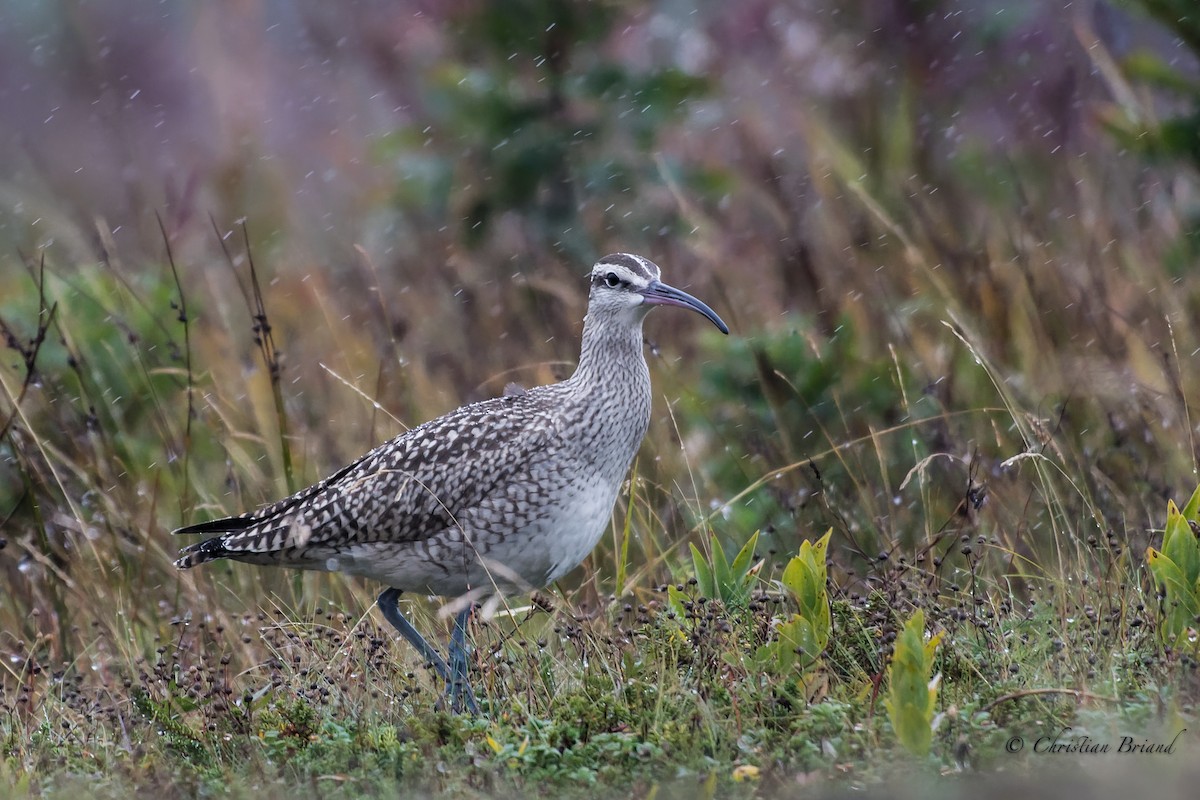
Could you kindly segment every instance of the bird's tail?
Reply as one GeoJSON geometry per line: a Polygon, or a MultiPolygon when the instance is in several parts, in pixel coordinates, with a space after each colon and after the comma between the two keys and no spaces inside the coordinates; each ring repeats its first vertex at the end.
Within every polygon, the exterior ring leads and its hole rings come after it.
{"type": "Polygon", "coordinates": [[[215,537],[189,546],[181,550],[178,557],[173,564],[180,569],[188,569],[207,562],[227,557],[232,554],[225,548],[222,537],[215,537]]]}
{"type": "MultiPolygon", "coordinates": [[[[225,536],[217,536],[191,545],[182,549],[174,565],[180,569],[187,569],[214,560],[229,557],[233,553],[226,547],[225,536]]],[[[256,521],[248,515],[228,517],[182,527],[173,531],[172,534],[236,533],[254,525],[256,521]]]]}

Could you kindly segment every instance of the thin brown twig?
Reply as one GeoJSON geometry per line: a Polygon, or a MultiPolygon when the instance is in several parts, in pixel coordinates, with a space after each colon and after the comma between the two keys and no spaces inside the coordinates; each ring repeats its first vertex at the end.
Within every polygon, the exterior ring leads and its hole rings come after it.
{"type": "Polygon", "coordinates": [[[1083,690],[1053,687],[1024,689],[1002,695],[981,709],[981,713],[987,713],[1000,704],[1009,701],[1029,696],[1064,694],[1072,695],[1077,699],[1097,700],[1110,703],[1120,703],[1119,698],[1095,694],[1083,690]]]}
{"type": "Polygon", "coordinates": [[[190,341],[190,329],[186,298],[167,232],[161,215],[155,213],[163,240],[167,259],[179,297],[177,319],[183,326],[184,352],[184,360],[186,371],[186,418],[182,450],[183,490],[180,496],[181,511],[190,507],[190,488],[189,469],[193,419],[195,415],[194,396],[194,379],[190,341]]]}

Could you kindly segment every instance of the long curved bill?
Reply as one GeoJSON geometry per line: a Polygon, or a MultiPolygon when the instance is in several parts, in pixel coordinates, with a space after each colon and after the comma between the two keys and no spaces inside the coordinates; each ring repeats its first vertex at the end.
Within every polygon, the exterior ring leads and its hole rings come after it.
{"type": "Polygon", "coordinates": [[[700,313],[713,323],[722,333],[729,334],[729,328],[719,316],[708,306],[700,300],[681,290],[656,280],[651,282],[642,292],[645,304],[666,305],[687,308],[700,313]]]}

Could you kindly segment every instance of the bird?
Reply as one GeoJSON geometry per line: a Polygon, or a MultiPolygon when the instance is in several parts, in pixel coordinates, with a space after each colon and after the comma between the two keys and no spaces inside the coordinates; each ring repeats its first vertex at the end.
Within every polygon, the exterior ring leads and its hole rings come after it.
{"type": "Polygon", "coordinates": [[[469,682],[465,632],[476,599],[544,588],[577,567],[594,548],[608,526],[618,494],[647,430],[651,416],[651,381],[644,353],[643,320],[655,306],[676,306],[700,313],[726,335],[730,328],[706,303],[662,281],[660,267],[643,256],[618,252],[601,258],[591,270],[579,361],[572,375],[563,381],[525,389],[509,386],[502,396],[469,404],[404,432],[308,488],[247,513],[178,528],[174,534],[217,534],[182,549],[174,565],[185,570],[217,559],[363,576],[387,586],[375,601],[385,618],[443,678],[452,711],[478,714],[478,702],[469,682]],[[401,592],[471,599],[455,616],[447,660],[425,640],[398,608],[401,592]]]}

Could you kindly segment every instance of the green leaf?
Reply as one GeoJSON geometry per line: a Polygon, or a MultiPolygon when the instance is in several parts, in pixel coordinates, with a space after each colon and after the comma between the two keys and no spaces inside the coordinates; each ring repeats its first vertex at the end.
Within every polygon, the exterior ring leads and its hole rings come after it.
{"type": "Polygon", "coordinates": [[[697,546],[690,544],[698,587],[703,596],[721,601],[730,609],[743,607],[748,603],[750,586],[754,578],[751,571],[754,551],[758,540],[757,531],[743,546],[731,563],[716,536],[712,535],[709,540],[710,555],[707,560],[697,546]]]}
{"type": "Polygon", "coordinates": [[[733,576],[739,579],[743,579],[749,572],[754,552],[756,548],[760,533],[756,531],[744,545],[734,559],[730,568],[733,576]]]}
{"type": "Polygon", "coordinates": [[[779,629],[780,641],[781,646],[786,648],[801,664],[803,669],[809,669],[822,654],[827,643],[827,634],[823,637],[810,620],[798,615],[794,615],[791,620],[781,625],[779,629]]]}
{"type": "Polygon", "coordinates": [[[1189,629],[1196,626],[1195,620],[1200,611],[1200,593],[1195,582],[1188,582],[1179,568],[1171,558],[1151,547],[1147,549],[1147,564],[1158,585],[1164,590],[1163,617],[1160,633],[1164,642],[1171,645],[1176,645],[1189,629]]]}
{"type": "Polygon", "coordinates": [[[801,545],[798,555],[792,558],[785,567],[781,580],[782,585],[794,598],[801,616],[808,620],[821,651],[828,642],[831,628],[831,615],[826,587],[826,575],[825,556],[832,531],[831,529],[815,543],[805,540],[801,545]]]}
{"type": "Polygon", "coordinates": [[[928,753],[932,740],[932,726],[922,711],[910,706],[902,706],[894,709],[889,705],[887,709],[895,732],[901,744],[908,750],[917,755],[924,755],[928,753]]]}
{"type": "Polygon", "coordinates": [[[784,586],[791,594],[801,608],[805,609],[813,607],[816,597],[815,575],[809,564],[800,556],[794,556],[785,567],[781,580],[784,586]]]}
{"type": "Polygon", "coordinates": [[[894,646],[892,659],[888,668],[889,692],[884,704],[899,742],[911,752],[922,756],[928,752],[932,739],[932,721],[937,698],[936,679],[931,677],[936,649],[941,639],[941,634],[931,637],[927,643],[924,638],[924,612],[918,609],[906,623],[894,646]]]}
{"type": "Polygon", "coordinates": [[[1158,550],[1152,547],[1147,549],[1147,565],[1163,595],[1163,601],[1160,608],[1160,638],[1166,645],[1179,646],[1190,630],[1197,628],[1196,618],[1200,613],[1200,541],[1191,527],[1200,515],[1200,488],[1199,486],[1181,512],[1172,501],[1168,501],[1167,520],[1164,529],[1162,549],[1158,550]]]}
{"type": "MultiPolygon", "coordinates": [[[[1200,523],[1200,485],[1198,485],[1191,497],[1183,509],[1181,513],[1185,520],[1200,523]]],[[[1169,501],[1169,509],[1171,502],[1169,501]]]]}
{"type": "Polygon", "coordinates": [[[715,596],[719,599],[725,600],[725,591],[730,583],[731,570],[723,548],[714,533],[710,541],[712,574],[715,596]]]}
{"type": "Polygon", "coordinates": [[[714,580],[713,571],[709,566],[703,554],[694,543],[689,543],[697,582],[697,587],[701,595],[705,597],[714,597],[714,580]]]}
{"type": "Polygon", "coordinates": [[[802,671],[809,671],[819,660],[827,643],[827,635],[823,640],[820,632],[810,621],[799,615],[793,615],[789,620],[776,624],[777,638],[765,645],[759,647],[755,654],[755,660],[759,668],[776,675],[785,675],[798,665],[802,671]]]}
{"type": "Polygon", "coordinates": [[[673,585],[668,585],[668,602],[671,608],[675,613],[681,623],[686,617],[686,610],[684,604],[688,599],[687,595],[678,589],[673,585]]]}
{"type": "Polygon", "coordinates": [[[1168,501],[1168,517],[1164,532],[1162,552],[1177,566],[1185,582],[1190,586],[1200,577],[1200,542],[1192,531],[1187,519],[1179,512],[1174,503],[1168,501]]]}

